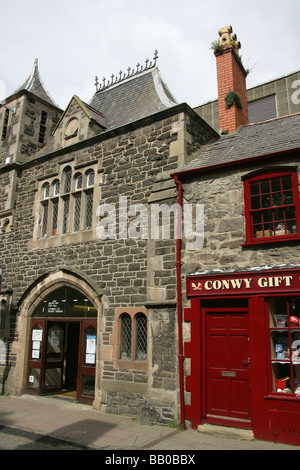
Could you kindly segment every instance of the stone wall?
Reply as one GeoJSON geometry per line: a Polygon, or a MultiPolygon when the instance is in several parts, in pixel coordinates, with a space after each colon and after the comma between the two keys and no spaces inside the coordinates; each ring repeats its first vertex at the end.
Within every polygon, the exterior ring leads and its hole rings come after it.
{"type": "MultiPolygon", "coordinates": [[[[130,126],[122,132],[114,131],[57,151],[19,169],[18,187],[13,231],[0,238],[2,250],[3,283],[2,290],[11,291],[14,312],[18,308],[19,302],[39,280],[63,267],[87,277],[103,291],[103,315],[100,326],[101,332],[101,374],[100,381],[102,406],[107,411],[141,416],[144,423],[176,421],[178,414],[177,329],[176,310],[176,248],[174,240],[151,240],[147,237],[139,239],[130,238],[120,239],[118,235],[112,240],[98,240],[96,230],[86,240],[82,233],[74,234],[72,241],[63,236],[33,240],[39,202],[37,189],[39,182],[58,173],[60,167],[66,162],[74,162],[74,166],[82,168],[97,161],[99,192],[98,204],[112,204],[118,209],[119,197],[126,197],[128,206],[138,203],[147,206],[154,186],[161,177],[174,171],[186,153],[187,139],[192,150],[212,137],[206,128],[201,131],[201,122],[196,115],[194,123],[189,116],[189,128],[194,130],[190,134],[186,127],[186,117],[184,113],[174,112],[146,122],[137,126],[130,126]],[[145,306],[148,313],[148,349],[147,370],[125,370],[116,368],[112,354],[112,341],[117,307],[132,307],[145,306]]],[[[14,376],[14,367],[11,367],[7,378],[2,368],[4,390],[17,392],[21,378],[14,376]]],[[[20,329],[23,322],[19,321],[13,329],[12,350],[16,351],[14,361],[25,354],[18,342],[18,334],[26,335],[20,329]]],[[[172,190],[173,198],[165,200],[163,191],[156,201],[173,204],[176,200],[176,188],[172,190]]],[[[28,314],[21,311],[20,316],[28,314]]]]}
{"type": "MultiPolygon", "coordinates": [[[[218,269],[247,268],[253,266],[270,265],[284,263],[293,263],[299,255],[299,247],[293,243],[273,244],[258,246],[242,246],[245,242],[245,228],[243,182],[242,178],[254,169],[236,170],[216,175],[209,175],[184,183],[184,197],[186,202],[204,204],[204,247],[197,252],[193,251],[186,251],[183,255],[183,274],[199,271],[218,269]]],[[[273,167],[269,164],[261,167],[257,166],[257,170],[262,170],[273,167]]],[[[283,164],[288,165],[287,160],[283,164]]]]}

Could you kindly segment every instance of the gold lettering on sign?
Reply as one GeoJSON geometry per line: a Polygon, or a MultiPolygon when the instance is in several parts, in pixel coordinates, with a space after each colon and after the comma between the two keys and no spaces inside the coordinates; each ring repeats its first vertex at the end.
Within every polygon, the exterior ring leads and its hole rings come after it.
{"type": "MultiPolygon", "coordinates": [[[[191,283],[192,289],[200,291],[203,289],[206,291],[234,290],[247,289],[251,289],[252,285],[253,278],[239,278],[235,279],[227,279],[207,280],[203,285],[201,282],[195,283],[191,283]]],[[[291,287],[293,279],[293,275],[288,275],[286,276],[270,276],[262,277],[258,278],[257,283],[258,287],[263,288],[277,288],[281,286],[286,287],[291,287]]]]}

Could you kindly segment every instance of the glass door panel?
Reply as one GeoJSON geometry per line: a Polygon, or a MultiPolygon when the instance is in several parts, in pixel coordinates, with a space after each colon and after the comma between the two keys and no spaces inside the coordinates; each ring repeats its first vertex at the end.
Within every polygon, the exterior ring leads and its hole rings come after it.
{"type": "Polygon", "coordinates": [[[91,404],[94,399],[95,389],[96,352],[97,350],[97,337],[96,320],[91,319],[89,320],[83,320],[81,323],[80,348],[80,355],[78,373],[78,377],[77,400],[82,403],[86,403],[91,404]]]}
{"type": "Polygon", "coordinates": [[[62,390],[63,378],[64,352],[65,322],[49,322],[48,323],[47,335],[44,376],[43,391],[45,393],[50,393],[62,390]]]}

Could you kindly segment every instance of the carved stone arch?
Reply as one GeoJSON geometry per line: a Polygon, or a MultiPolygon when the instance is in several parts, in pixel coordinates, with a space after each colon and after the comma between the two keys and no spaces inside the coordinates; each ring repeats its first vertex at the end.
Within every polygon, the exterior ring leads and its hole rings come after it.
{"type": "Polygon", "coordinates": [[[26,310],[26,316],[31,316],[37,305],[49,294],[60,287],[64,286],[73,288],[86,295],[96,308],[101,310],[101,299],[103,292],[93,280],[78,271],[69,269],[64,267],[60,267],[55,270],[44,275],[35,281],[27,290],[21,298],[18,305],[18,309],[21,315],[24,314],[24,310],[26,310]]]}
{"type": "MultiPolygon", "coordinates": [[[[16,387],[16,393],[19,394],[25,393],[28,358],[28,347],[29,341],[28,337],[30,329],[31,318],[33,313],[40,302],[52,292],[61,287],[69,287],[75,289],[85,295],[93,304],[97,310],[97,328],[99,339],[98,344],[100,349],[101,345],[100,333],[104,327],[103,309],[104,311],[103,303],[105,300],[102,291],[93,280],[79,272],[65,267],[60,267],[55,270],[46,274],[35,281],[22,296],[18,304],[18,309],[19,313],[17,329],[18,329],[18,341],[15,346],[18,359],[16,366],[16,376],[17,380],[16,387]]],[[[95,390],[95,402],[99,401],[97,398],[95,390]]]]}

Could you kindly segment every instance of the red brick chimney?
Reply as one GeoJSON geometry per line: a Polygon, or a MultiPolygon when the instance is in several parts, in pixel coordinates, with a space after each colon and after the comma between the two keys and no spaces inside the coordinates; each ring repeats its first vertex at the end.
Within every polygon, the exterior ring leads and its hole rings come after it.
{"type": "Polygon", "coordinates": [[[239,52],[241,45],[237,40],[236,35],[232,33],[232,26],[227,26],[218,31],[221,41],[218,41],[218,47],[215,47],[216,64],[217,68],[218,92],[219,118],[219,130],[233,132],[240,126],[248,124],[248,111],[246,87],[246,79],[247,73],[244,68],[240,59],[239,52]]]}

